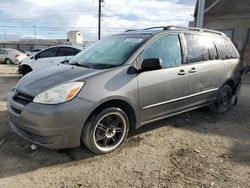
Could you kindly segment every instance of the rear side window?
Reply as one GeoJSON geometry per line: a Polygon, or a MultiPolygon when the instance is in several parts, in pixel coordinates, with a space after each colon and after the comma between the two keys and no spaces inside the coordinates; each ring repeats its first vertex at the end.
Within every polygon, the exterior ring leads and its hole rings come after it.
{"type": "Polygon", "coordinates": [[[238,52],[237,54],[236,50],[233,45],[232,42],[231,43],[228,39],[224,39],[226,49],[227,53],[227,56],[225,57],[230,58],[238,58],[238,52]]]}
{"type": "Polygon", "coordinates": [[[228,52],[227,54],[227,52],[225,43],[223,39],[219,37],[215,37],[215,43],[218,49],[221,59],[227,59],[228,52]]]}
{"type": "Polygon", "coordinates": [[[3,50],[3,54],[6,55],[8,55],[8,51],[7,50],[3,50]]]}
{"type": "Polygon", "coordinates": [[[212,37],[203,35],[199,35],[185,34],[186,43],[187,47],[188,57],[188,62],[191,63],[203,61],[213,60],[218,59],[218,56],[216,48],[214,44],[213,39],[212,37]]]}
{"type": "Polygon", "coordinates": [[[167,36],[162,36],[158,38],[154,41],[147,47],[143,53],[143,59],[152,58],[159,58],[162,60],[163,68],[168,68],[178,66],[182,64],[182,55],[180,46],[179,37],[178,35],[165,35],[167,36]]]}
{"type": "Polygon", "coordinates": [[[37,54],[38,58],[42,58],[55,57],[57,52],[58,48],[52,48],[45,50],[37,54]]]}
{"type": "Polygon", "coordinates": [[[66,47],[60,47],[58,51],[57,56],[73,56],[80,52],[80,50],[74,48],[66,47]]]}
{"type": "Polygon", "coordinates": [[[238,58],[238,55],[235,48],[234,48],[232,43],[227,39],[226,39],[219,37],[215,37],[215,42],[217,47],[220,54],[221,59],[225,60],[227,59],[234,58],[238,58]]]}

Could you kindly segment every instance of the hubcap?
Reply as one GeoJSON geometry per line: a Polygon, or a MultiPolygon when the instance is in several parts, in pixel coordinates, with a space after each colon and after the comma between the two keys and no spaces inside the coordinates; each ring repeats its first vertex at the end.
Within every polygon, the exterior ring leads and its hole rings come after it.
{"type": "Polygon", "coordinates": [[[221,98],[221,103],[223,106],[227,106],[228,102],[228,97],[229,99],[228,93],[226,91],[222,93],[221,98]]]}
{"type": "Polygon", "coordinates": [[[124,138],[126,133],[126,129],[127,125],[125,120],[123,116],[119,113],[115,112],[111,113],[109,113],[103,116],[97,123],[95,127],[93,137],[96,147],[102,151],[107,152],[112,150],[119,146],[121,142],[122,142],[124,138]]]}
{"type": "Polygon", "coordinates": [[[11,64],[11,62],[8,58],[6,61],[6,64],[11,64]]]}
{"type": "Polygon", "coordinates": [[[109,128],[105,131],[105,135],[107,138],[111,138],[115,136],[116,132],[116,128],[109,128]]]}

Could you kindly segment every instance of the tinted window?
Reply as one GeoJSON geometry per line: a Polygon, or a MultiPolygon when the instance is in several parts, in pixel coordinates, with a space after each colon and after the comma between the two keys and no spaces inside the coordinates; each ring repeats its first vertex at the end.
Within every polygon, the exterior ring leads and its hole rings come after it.
{"type": "Polygon", "coordinates": [[[42,50],[40,49],[35,49],[30,52],[38,52],[42,50]]]}
{"type": "Polygon", "coordinates": [[[223,39],[219,37],[215,37],[215,43],[219,52],[221,59],[226,59],[227,57],[227,53],[224,41],[223,39]]]}
{"type": "Polygon", "coordinates": [[[225,39],[224,40],[224,41],[226,49],[226,55],[227,53],[226,58],[238,58],[238,55],[235,48],[234,49],[233,45],[229,40],[225,39]]]}
{"type": "Polygon", "coordinates": [[[45,50],[37,54],[38,57],[40,58],[55,57],[57,52],[58,48],[52,48],[45,50]]]}
{"type": "Polygon", "coordinates": [[[235,48],[234,48],[232,43],[227,39],[222,38],[218,37],[216,37],[215,40],[216,45],[220,54],[221,59],[223,59],[238,58],[238,55],[235,48]]]}
{"type": "Polygon", "coordinates": [[[60,47],[58,52],[57,55],[58,56],[73,56],[80,52],[80,50],[68,47],[60,47]]]}
{"type": "Polygon", "coordinates": [[[203,35],[194,35],[186,34],[185,36],[187,48],[188,56],[188,62],[190,63],[204,61],[213,60],[218,59],[217,51],[216,50],[213,39],[212,37],[203,35]]]}
{"type": "Polygon", "coordinates": [[[143,52],[143,59],[152,58],[159,58],[162,60],[163,68],[174,67],[182,64],[182,56],[179,39],[178,35],[168,35],[157,38],[149,47],[145,48],[147,49],[143,52]]]}

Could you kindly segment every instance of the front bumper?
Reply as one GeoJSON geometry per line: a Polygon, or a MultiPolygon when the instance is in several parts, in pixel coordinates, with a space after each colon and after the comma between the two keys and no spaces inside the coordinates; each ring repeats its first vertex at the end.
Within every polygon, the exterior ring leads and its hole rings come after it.
{"type": "Polygon", "coordinates": [[[67,148],[78,147],[80,146],[82,127],[83,129],[84,124],[93,108],[95,103],[90,101],[81,99],[76,97],[71,101],[64,103],[56,105],[46,105],[29,102],[24,103],[14,98],[15,92],[13,89],[8,96],[8,102],[9,120],[11,128],[19,135],[24,138],[31,142],[44,147],[51,149],[62,149],[67,148]]]}

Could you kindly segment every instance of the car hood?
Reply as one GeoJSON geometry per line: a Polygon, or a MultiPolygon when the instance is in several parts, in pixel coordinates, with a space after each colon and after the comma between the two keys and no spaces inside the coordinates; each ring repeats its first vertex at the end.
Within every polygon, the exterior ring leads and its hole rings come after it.
{"type": "Polygon", "coordinates": [[[18,83],[16,87],[17,91],[28,95],[33,97],[47,90],[56,86],[70,81],[79,80],[83,80],[88,77],[106,71],[108,71],[108,69],[103,70],[97,69],[93,69],[81,67],[74,66],[70,65],[59,64],[54,66],[43,68],[42,69],[33,71],[22,78],[18,83]]]}

